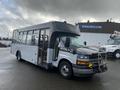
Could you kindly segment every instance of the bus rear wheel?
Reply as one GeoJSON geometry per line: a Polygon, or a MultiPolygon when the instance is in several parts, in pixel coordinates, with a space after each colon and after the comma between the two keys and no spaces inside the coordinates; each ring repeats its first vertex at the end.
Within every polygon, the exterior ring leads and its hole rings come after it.
{"type": "Polygon", "coordinates": [[[19,61],[23,60],[21,58],[21,53],[19,52],[17,52],[16,55],[17,60],[19,61]]]}
{"type": "Polygon", "coordinates": [[[73,72],[72,67],[70,63],[65,61],[62,61],[59,66],[59,71],[62,76],[67,79],[69,79],[73,76],[73,72]]]}

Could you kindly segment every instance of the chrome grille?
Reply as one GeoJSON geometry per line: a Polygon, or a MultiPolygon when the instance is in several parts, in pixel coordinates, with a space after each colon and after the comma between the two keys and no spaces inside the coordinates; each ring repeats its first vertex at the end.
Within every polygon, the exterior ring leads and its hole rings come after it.
{"type": "Polygon", "coordinates": [[[89,59],[98,59],[98,54],[93,54],[89,56],[89,59]]]}
{"type": "Polygon", "coordinates": [[[97,53],[95,54],[89,55],[89,59],[105,59],[106,53],[97,53]]]}

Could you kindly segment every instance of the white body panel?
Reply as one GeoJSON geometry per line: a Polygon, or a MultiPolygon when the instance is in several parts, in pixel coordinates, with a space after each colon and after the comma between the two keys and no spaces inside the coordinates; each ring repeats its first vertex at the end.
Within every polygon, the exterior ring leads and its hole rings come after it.
{"type": "Polygon", "coordinates": [[[53,49],[48,48],[47,51],[47,63],[52,63],[53,59],[53,49]]]}
{"type": "MultiPolygon", "coordinates": [[[[27,61],[37,65],[38,63],[37,64],[38,50],[38,46],[25,45],[21,44],[12,44],[11,47],[11,53],[15,55],[16,55],[16,52],[19,51],[21,52],[21,58],[27,61]]],[[[59,51],[58,60],[56,61],[53,60],[53,49],[48,48],[47,51],[47,59],[46,63],[52,63],[53,66],[58,67],[59,61],[63,59],[65,59],[69,61],[73,64],[76,64],[77,56],[78,55],[67,52],[63,51],[59,51]]]]}
{"type": "Polygon", "coordinates": [[[19,50],[21,53],[21,58],[25,60],[34,64],[37,64],[38,48],[38,46],[25,45],[21,44],[12,44],[11,47],[11,53],[15,55],[17,54],[15,53],[19,50]]]}
{"type": "Polygon", "coordinates": [[[73,64],[76,64],[77,56],[77,54],[73,54],[68,52],[63,51],[59,51],[58,59],[59,60],[55,61],[52,62],[53,66],[58,67],[59,61],[63,59],[65,59],[69,61],[73,64]]]}
{"type": "Polygon", "coordinates": [[[100,47],[107,49],[106,50],[106,52],[112,52],[112,53],[119,49],[120,49],[120,45],[104,45],[100,47]]]}

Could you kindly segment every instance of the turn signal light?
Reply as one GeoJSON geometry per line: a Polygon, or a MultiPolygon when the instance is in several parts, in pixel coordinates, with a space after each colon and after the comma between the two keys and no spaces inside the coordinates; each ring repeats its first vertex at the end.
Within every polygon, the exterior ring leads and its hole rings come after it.
{"type": "Polygon", "coordinates": [[[78,64],[89,65],[89,61],[83,61],[77,60],[76,64],[78,64]]]}
{"type": "Polygon", "coordinates": [[[88,61],[83,61],[77,60],[76,64],[81,65],[86,65],[90,68],[93,68],[93,64],[88,61]]]}

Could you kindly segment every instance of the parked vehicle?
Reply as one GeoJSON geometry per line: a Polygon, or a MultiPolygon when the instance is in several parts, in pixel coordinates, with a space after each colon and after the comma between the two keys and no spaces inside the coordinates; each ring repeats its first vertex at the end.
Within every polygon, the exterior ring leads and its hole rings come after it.
{"type": "Polygon", "coordinates": [[[13,31],[13,39],[11,47],[11,53],[15,55],[16,55],[18,61],[19,60],[23,59],[34,64],[42,67],[46,69],[53,69],[53,67],[59,68],[58,69],[61,75],[65,78],[70,78],[73,76],[92,76],[97,73],[105,72],[107,69],[106,63],[102,57],[101,53],[97,51],[80,45],[78,41],[80,33],[80,30],[77,29],[76,26],[74,26],[65,22],[61,22],[53,21],[54,22],[50,22],[42,24],[35,25],[28,27],[20,29],[17,29],[13,31]]]}
{"type": "Polygon", "coordinates": [[[105,51],[108,55],[108,57],[112,57],[111,56],[117,59],[120,59],[120,32],[116,31],[112,34],[111,33],[110,39],[108,41],[107,45],[100,46],[102,47],[99,49],[105,51]]]}

